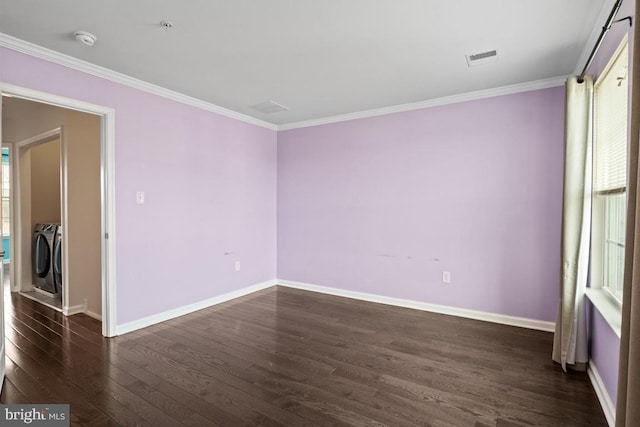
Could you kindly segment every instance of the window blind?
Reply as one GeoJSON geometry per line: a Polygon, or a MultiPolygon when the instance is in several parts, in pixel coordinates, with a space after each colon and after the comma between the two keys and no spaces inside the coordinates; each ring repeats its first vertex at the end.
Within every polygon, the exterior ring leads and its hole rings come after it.
{"type": "Polygon", "coordinates": [[[595,111],[594,132],[594,191],[599,192],[625,188],[627,172],[627,114],[628,80],[627,72],[628,64],[628,47],[625,45],[609,68],[600,76],[595,86],[594,107],[595,111]]]}

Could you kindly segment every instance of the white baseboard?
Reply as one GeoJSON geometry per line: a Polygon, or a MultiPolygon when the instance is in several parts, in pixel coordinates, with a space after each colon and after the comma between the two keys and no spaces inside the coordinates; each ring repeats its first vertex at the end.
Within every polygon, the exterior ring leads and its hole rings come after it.
{"type": "Polygon", "coordinates": [[[116,335],[121,335],[159,323],[181,316],[225,302],[262,290],[277,285],[277,280],[271,280],[251,286],[191,304],[173,309],[137,320],[116,326],[116,335]]]}
{"type": "Polygon", "coordinates": [[[503,324],[551,332],[554,332],[554,323],[537,320],[445,306],[358,292],[349,291],[304,283],[278,279],[264,282],[235,291],[153,315],[117,326],[115,335],[121,335],[222,303],[277,285],[366,301],[408,308],[503,324]]]}
{"type": "Polygon", "coordinates": [[[550,332],[555,331],[555,323],[551,322],[512,316],[491,313],[454,307],[433,304],[409,300],[351,291],[299,282],[278,279],[277,284],[282,286],[327,294],[354,299],[402,307],[437,313],[514,326],[550,332]]]}
{"type": "Polygon", "coordinates": [[[87,310],[86,312],[85,310],[85,314],[97,320],[102,321],[102,317],[101,315],[91,311],[87,310]]]}
{"type": "Polygon", "coordinates": [[[588,376],[591,382],[600,403],[609,426],[614,427],[615,423],[616,406],[612,401],[601,377],[595,365],[592,360],[589,360],[587,371],[588,376]]]}
{"type": "Polygon", "coordinates": [[[85,313],[86,311],[86,304],[82,304],[80,305],[63,307],[62,311],[65,316],[69,316],[80,313],[85,313]]]}

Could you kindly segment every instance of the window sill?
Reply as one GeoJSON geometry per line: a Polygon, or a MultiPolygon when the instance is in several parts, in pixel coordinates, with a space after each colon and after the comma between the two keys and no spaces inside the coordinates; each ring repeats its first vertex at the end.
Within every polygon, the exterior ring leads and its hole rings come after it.
{"type": "Polygon", "coordinates": [[[587,288],[585,292],[586,295],[591,302],[600,313],[618,337],[621,338],[621,319],[622,315],[621,310],[621,306],[605,291],[599,288],[587,288]]]}

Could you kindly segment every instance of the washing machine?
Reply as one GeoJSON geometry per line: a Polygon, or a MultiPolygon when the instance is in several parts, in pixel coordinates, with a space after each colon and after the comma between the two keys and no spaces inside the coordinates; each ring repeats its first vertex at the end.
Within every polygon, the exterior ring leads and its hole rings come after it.
{"type": "Polygon", "coordinates": [[[58,225],[56,228],[53,245],[52,267],[55,286],[56,292],[60,298],[62,297],[63,279],[62,256],[62,226],[58,225]]]}
{"type": "Polygon", "coordinates": [[[32,248],[32,259],[33,283],[35,287],[50,294],[55,295],[56,291],[55,281],[52,266],[53,249],[55,236],[57,227],[55,224],[36,224],[34,230],[32,248]]]}

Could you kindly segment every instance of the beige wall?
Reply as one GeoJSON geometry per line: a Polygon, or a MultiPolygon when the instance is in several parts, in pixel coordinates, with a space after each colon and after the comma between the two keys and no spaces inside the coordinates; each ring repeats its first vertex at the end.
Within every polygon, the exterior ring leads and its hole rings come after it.
{"type": "Polygon", "coordinates": [[[72,112],[67,114],[65,125],[67,184],[67,209],[68,229],[66,235],[68,239],[68,257],[70,296],[70,306],[82,304],[87,300],[87,310],[95,314],[101,315],[101,192],[100,169],[100,118],[93,115],[72,112]]]}
{"type": "Polygon", "coordinates": [[[31,229],[38,223],[61,223],[61,201],[60,184],[61,180],[60,149],[60,140],[56,139],[46,143],[38,145],[28,150],[30,154],[31,165],[30,170],[31,178],[30,183],[31,195],[31,229]]]}
{"type": "MultiPolygon", "coordinates": [[[[66,262],[69,268],[65,272],[68,281],[67,306],[72,307],[81,305],[87,302],[87,310],[97,315],[101,315],[101,234],[100,171],[100,120],[98,116],[8,97],[3,103],[3,139],[8,142],[17,142],[59,127],[63,127],[62,155],[63,179],[66,172],[66,214],[68,222],[65,232],[67,252],[66,262]]],[[[31,222],[21,218],[22,245],[21,256],[24,261],[22,271],[30,272],[31,222]]],[[[22,167],[31,153],[19,154],[21,182],[24,174],[22,167]]],[[[22,209],[24,215],[33,214],[22,209]]]]}

